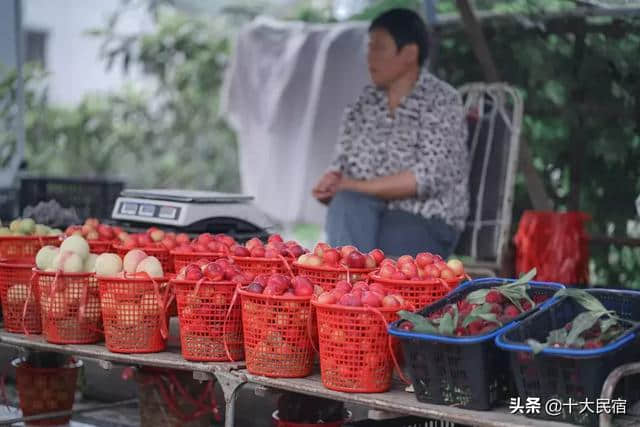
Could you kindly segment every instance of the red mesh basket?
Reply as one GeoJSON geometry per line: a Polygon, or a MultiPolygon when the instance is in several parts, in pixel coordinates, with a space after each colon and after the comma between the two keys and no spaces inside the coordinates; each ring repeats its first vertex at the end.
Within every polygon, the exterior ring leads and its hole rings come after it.
{"type": "Polygon", "coordinates": [[[95,276],[91,273],[72,273],[48,272],[36,270],[39,293],[43,332],[45,339],[49,342],[59,344],[85,344],[98,342],[102,339],[101,328],[102,322],[99,293],[95,276]]]}
{"type": "Polygon", "coordinates": [[[23,264],[4,262],[0,264],[0,298],[2,302],[2,309],[4,321],[4,329],[9,332],[16,333],[38,334],[42,333],[42,325],[41,321],[38,288],[32,280],[34,264],[23,264]],[[29,301],[26,306],[25,312],[25,302],[29,301]]]}
{"type": "Polygon", "coordinates": [[[403,297],[406,303],[414,310],[418,310],[439,300],[445,296],[459,284],[465,278],[463,276],[447,281],[437,278],[422,280],[396,280],[383,278],[372,274],[370,276],[371,281],[378,282],[384,285],[389,293],[403,297]]]}
{"type": "Polygon", "coordinates": [[[205,259],[213,262],[214,261],[220,258],[226,257],[227,255],[221,253],[209,252],[204,252],[198,253],[192,252],[183,252],[172,250],[170,254],[173,260],[174,266],[174,270],[177,274],[185,266],[189,264],[194,263],[201,259],[205,259]]]}
{"type": "Polygon", "coordinates": [[[374,393],[388,391],[391,385],[393,366],[393,359],[390,351],[391,343],[387,330],[387,325],[398,318],[397,314],[398,308],[382,308],[350,307],[320,304],[313,300],[312,305],[316,308],[322,383],[328,389],[346,392],[374,393]]]}
{"type": "MultiPolygon", "coordinates": [[[[147,248],[137,248],[143,251],[149,256],[153,256],[157,258],[160,262],[162,266],[164,273],[174,273],[174,265],[173,258],[169,250],[163,247],[149,247],[147,248]]],[[[124,256],[132,249],[128,249],[121,245],[116,243],[117,244],[113,244],[113,250],[124,260],[124,256]]]]}
{"type": "Polygon", "coordinates": [[[174,289],[177,301],[182,355],[186,360],[195,361],[217,361],[242,360],[244,356],[244,350],[242,328],[241,307],[236,303],[229,313],[229,308],[232,302],[236,283],[228,281],[224,282],[190,281],[173,279],[171,283],[174,289]]]}
{"type": "MultiPolygon", "coordinates": [[[[54,368],[35,368],[27,365],[24,359],[16,359],[11,362],[16,369],[16,387],[19,395],[20,407],[24,416],[30,416],[54,412],[71,410],[74,402],[78,371],[82,366],[82,361],[75,361],[64,367],[54,368]]],[[[26,425],[66,425],[72,416],[60,417],[31,421],[26,425]]]]}
{"type": "Polygon", "coordinates": [[[98,282],[104,327],[105,343],[108,350],[119,353],[148,353],[165,351],[168,334],[168,319],[166,307],[169,297],[169,287],[165,278],[157,278],[153,279],[138,277],[123,278],[109,277],[97,277],[98,282]]]}
{"type": "Polygon", "coordinates": [[[25,263],[34,263],[36,255],[40,248],[47,245],[60,246],[60,236],[0,236],[0,258],[9,261],[17,261],[25,263]]]}
{"type": "Polygon", "coordinates": [[[311,309],[309,297],[283,296],[267,296],[248,292],[238,289],[242,302],[242,320],[244,335],[245,358],[248,371],[253,374],[271,377],[293,378],[306,376],[311,373],[313,365],[313,350],[309,335],[309,318],[311,309]]]}
{"type": "Polygon", "coordinates": [[[113,241],[109,240],[87,240],[90,248],[90,252],[94,254],[99,254],[106,253],[111,251],[113,246],[113,241]]]}
{"type": "Polygon", "coordinates": [[[286,259],[287,264],[285,264],[285,258],[272,258],[250,257],[243,257],[231,256],[234,262],[244,273],[248,273],[254,276],[262,274],[274,274],[276,273],[288,275],[291,271],[293,260],[291,259],[286,259]]]}
{"type": "Polygon", "coordinates": [[[325,291],[329,291],[333,289],[335,283],[341,280],[348,280],[352,282],[359,280],[367,280],[370,273],[376,270],[375,268],[369,269],[353,269],[324,267],[315,267],[298,264],[296,261],[293,265],[296,271],[296,274],[308,277],[313,283],[322,287],[325,291]]]}

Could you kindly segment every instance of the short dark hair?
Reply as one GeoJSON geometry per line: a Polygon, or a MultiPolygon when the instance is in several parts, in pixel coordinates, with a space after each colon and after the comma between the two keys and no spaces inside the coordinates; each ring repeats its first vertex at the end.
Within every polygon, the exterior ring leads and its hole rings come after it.
{"type": "Polygon", "coordinates": [[[429,37],[426,25],[420,16],[415,12],[409,9],[399,8],[393,8],[381,14],[372,21],[369,27],[369,32],[378,29],[383,29],[387,31],[395,41],[398,50],[409,44],[415,43],[418,48],[418,62],[421,67],[428,56],[428,41],[429,37]]]}

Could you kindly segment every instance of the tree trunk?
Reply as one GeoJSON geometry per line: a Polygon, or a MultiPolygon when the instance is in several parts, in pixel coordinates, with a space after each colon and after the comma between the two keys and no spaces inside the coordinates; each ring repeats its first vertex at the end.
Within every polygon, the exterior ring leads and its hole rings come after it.
{"type": "Polygon", "coordinates": [[[577,212],[580,208],[581,182],[584,159],[584,119],[581,108],[584,103],[584,93],[583,86],[580,79],[580,71],[583,60],[585,47],[585,34],[584,30],[577,29],[575,33],[575,40],[573,52],[573,68],[575,85],[571,93],[570,99],[571,99],[569,116],[573,112],[575,120],[568,120],[571,126],[570,131],[571,139],[570,172],[570,189],[568,205],[569,210],[577,212]]]}

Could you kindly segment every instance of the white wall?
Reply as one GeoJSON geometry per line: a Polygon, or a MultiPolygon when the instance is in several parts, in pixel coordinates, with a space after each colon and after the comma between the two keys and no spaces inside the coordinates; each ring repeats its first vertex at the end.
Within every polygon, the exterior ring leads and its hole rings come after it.
{"type": "MultiPolygon", "coordinates": [[[[46,69],[51,73],[49,79],[49,99],[53,104],[72,105],[78,102],[89,92],[110,90],[119,88],[126,82],[132,82],[143,85],[145,79],[138,70],[130,70],[128,74],[124,75],[120,66],[113,66],[110,72],[106,70],[106,62],[99,57],[100,38],[84,34],[87,30],[104,26],[108,17],[120,4],[120,0],[23,0],[23,24],[25,30],[47,31],[46,54],[46,69]]],[[[153,24],[145,9],[139,9],[125,13],[117,29],[126,33],[132,33],[149,30],[153,24]]]]}

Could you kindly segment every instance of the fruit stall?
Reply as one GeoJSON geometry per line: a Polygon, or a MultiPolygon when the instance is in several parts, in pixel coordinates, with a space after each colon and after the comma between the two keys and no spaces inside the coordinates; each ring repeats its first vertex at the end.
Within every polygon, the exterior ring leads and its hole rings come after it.
{"type": "MultiPolygon", "coordinates": [[[[629,291],[571,289],[557,283],[535,281],[535,269],[517,279],[488,278],[471,279],[460,261],[428,253],[391,259],[378,249],[365,253],[352,246],[334,248],[321,242],[311,250],[267,231],[246,209],[233,234],[209,232],[215,221],[202,215],[202,205],[247,202],[236,198],[210,200],[201,194],[159,194],[130,192],[117,201],[110,223],[92,219],[57,231],[28,219],[16,219],[0,231],[0,286],[3,320],[0,344],[97,360],[106,371],[117,365],[185,371],[200,382],[221,385],[225,402],[225,425],[233,427],[238,391],[245,383],[368,407],[377,418],[412,415],[440,421],[443,425],[524,426],[610,425],[610,415],[563,409],[563,402],[603,399],[623,400],[626,414],[640,397],[637,378],[640,349],[637,334],[640,318],[640,293],[629,291]],[[528,402],[531,397],[562,402],[559,410],[555,413],[513,411],[513,399],[528,402]],[[192,230],[183,224],[197,224],[192,230]]],[[[276,420],[276,425],[348,425],[348,415],[336,420],[276,420]]],[[[207,385],[200,397],[192,399],[202,413],[219,411],[207,385]]],[[[15,361],[19,376],[43,375],[26,360],[15,361]]],[[[70,415],[73,397],[48,411],[70,415]]],[[[616,417],[616,423],[632,425],[640,419],[627,415],[616,417]]],[[[18,393],[26,416],[26,391],[18,379],[18,393]]],[[[74,389],[72,365],[70,361],[67,388],[74,389]]],[[[64,374],[45,381],[59,387],[64,374]]]]}

